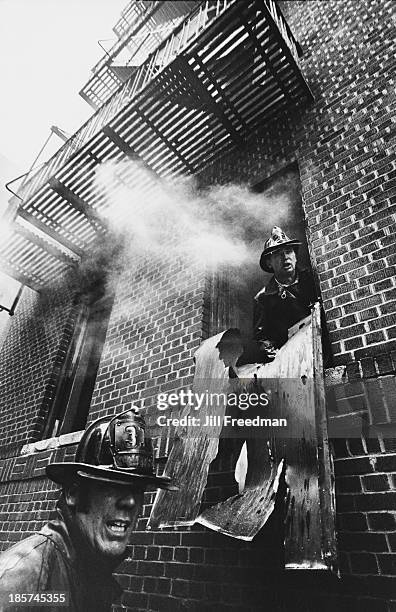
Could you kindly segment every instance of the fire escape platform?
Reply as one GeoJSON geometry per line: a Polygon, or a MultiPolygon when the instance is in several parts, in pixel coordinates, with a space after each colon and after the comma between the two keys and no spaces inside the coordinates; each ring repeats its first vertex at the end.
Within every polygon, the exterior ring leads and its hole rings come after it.
{"type": "Polygon", "coordinates": [[[157,48],[122,87],[74,134],[44,166],[22,184],[13,203],[18,205],[8,236],[0,250],[0,259],[8,273],[34,288],[43,287],[61,275],[67,267],[75,265],[91,248],[106,228],[103,214],[107,206],[106,196],[94,184],[97,167],[107,161],[136,160],[139,165],[124,164],[118,169],[113,191],[125,184],[145,190],[155,184],[158,178],[197,174],[219,157],[234,149],[242,150],[249,135],[288,109],[295,111],[312,102],[312,95],[300,69],[297,45],[274,0],[221,0],[204,2],[157,48]]]}
{"type": "Polygon", "coordinates": [[[164,0],[160,1],[156,0],[130,0],[129,4],[122,12],[119,20],[113,29],[119,39],[92,70],[93,74],[80,92],[80,96],[84,99],[96,110],[102,106],[130,75],[131,76],[149,53],[154,52],[159,45],[171,32],[196,6],[199,2],[188,0],[164,0]],[[117,62],[127,47],[132,56],[124,65],[117,66],[117,62]]]}

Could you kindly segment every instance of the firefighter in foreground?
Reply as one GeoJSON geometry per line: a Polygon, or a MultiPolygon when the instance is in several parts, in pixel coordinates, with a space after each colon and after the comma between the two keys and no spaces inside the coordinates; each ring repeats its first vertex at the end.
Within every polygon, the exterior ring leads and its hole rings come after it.
{"type": "Polygon", "coordinates": [[[85,432],[78,446],[75,462],[49,464],[46,469],[48,477],[63,487],[57,506],[58,516],[40,531],[10,548],[0,558],[0,608],[1,612],[27,608],[26,596],[34,595],[29,604],[36,610],[67,610],[71,612],[110,612],[112,603],[118,600],[123,591],[111,574],[125,557],[127,545],[142,509],[144,492],[148,487],[173,488],[169,479],[155,476],[151,440],[145,434],[144,420],[134,411],[127,411],[115,417],[104,417],[91,424],[85,432]]]}
{"type": "Polygon", "coordinates": [[[316,293],[312,275],[308,269],[299,268],[297,264],[298,249],[301,243],[297,240],[289,238],[280,228],[275,226],[265,244],[260,260],[260,266],[264,271],[273,273],[272,277],[266,286],[255,296],[254,324],[254,335],[259,344],[261,353],[264,361],[272,361],[280,347],[287,342],[289,328],[310,314],[312,305],[318,299],[316,293]]]}

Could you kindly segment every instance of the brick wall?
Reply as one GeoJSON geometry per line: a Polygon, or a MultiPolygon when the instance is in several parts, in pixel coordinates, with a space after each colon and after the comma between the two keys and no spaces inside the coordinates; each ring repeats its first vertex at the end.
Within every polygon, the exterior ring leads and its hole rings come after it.
{"type": "Polygon", "coordinates": [[[0,550],[5,550],[13,544],[41,528],[49,519],[53,511],[54,503],[58,496],[55,483],[50,483],[45,476],[33,480],[31,475],[28,480],[3,483],[0,488],[1,505],[0,516],[2,527],[0,534],[0,550]]]}
{"type": "Polygon", "coordinates": [[[204,295],[206,283],[205,275],[197,263],[162,253],[161,260],[157,257],[136,259],[132,263],[128,260],[124,271],[118,281],[116,296],[109,323],[105,346],[99,368],[91,406],[90,421],[101,415],[127,409],[133,404],[149,409],[153,406],[159,387],[163,392],[191,385],[193,373],[193,355],[202,340],[204,295]]]}
{"type": "Polygon", "coordinates": [[[46,415],[52,399],[60,369],[67,347],[73,325],[73,309],[67,286],[60,286],[38,293],[25,286],[15,314],[12,318],[5,338],[0,351],[0,438],[2,442],[0,452],[2,456],[15,454],[14,450],[21,447],[24,443],[40,438],[46,415]]]}
{"type": "Polygon", "coordinates": [[[10,458],[0,459],[0,550],[5,550],[11,545],[38,530],[54,515],[54,508],[59,495],[59,486],[47,479],[45,475],[45,467],[49,461],[71,461],[75,453],[76,445],[69,445],[55,450],[46,450],[32,454],[15,456],[10,458]]]}
{"type": "MultiPolygon", "coordinates": [[[[340,552],[340,564],[344,583],[351,591],[374,598],[395,599],[395,545],[396,495],[395,486],[396,456],[395,452],[396,448],[395,440],[356,439],[335,441],[336,456],[335,466],[337,482],[338,537],[340,552]]],[[[381,604],[377,601],[371,601],[372,609],[377,609],[381,604]]]]}
{"type": "MultiPolygon", "coordinates": [[[[395,223],[391,189],[394,184],[395,158],[391,148],[391,111],[394,106],[391,44],[394,38],[391,1],[318,1],[281,3],[289,23],[304,49],[303,70],[315,96],[315,104],[299,113],[289,111],[251,137],[245,149],[229,155],[210,167],[199,179],[202,185],[239,179],[251,183],[262,181],[295,161],[299,165],[303,203],[312,242],[312,254],[318,272],[336,365],[343,375],[328,387],[333,409],[332,424],[339,429],[334,441],[341,579],[308,572],[282,574],[273,572],[281,560],[273,522],[251,544],[235,541],[202,529],[144,532],[153,496],[146,496],[145,514],[131,543],[131,558],[120,570],[120,579],[127,592],[123,601],[128,610],[267,610],[316,612],[320,610],[391,612],[395,599],[393,569],[395,542],[395,446],[388,429],[394,413],[395,365],[395,296],[394,265],[395,223]],[[359,435],[338,437],[350,431],[358,418],[359,435]]],[[[193,373],[192,354],[208,329],[207,283],[202,271],[169,257],[161,261],[137,261],[124,272],[119,282],[92,404],[90,419],[143,402],[150,410],[157,390],[168,390],[189,384],[193,373]]],[[[42,479],[42,467],[57,450],[30,457],[3,459],[1,499],[3,547],[33,527],[32,511],[47,512],[47,499],[37,491],[53,491],[42,479]],[[19,500],[25,504],[19,531],[12,530],[6,515],[19,500]]],[[[231,459],[218,458],[212,469],[205,500],[215,502],[225,485],[232,487],[231,459]]],[[[19,360],[15,356],[16,372],[28,342],[41,328],[40,317],[28,320],[27,316],[3,346],[3,355],[12,354],[10,341],[21,342],[19,360]]],[[[38,375],[37,392],[43,395],[51,368],[45,351],[32,354],[31,366],[38,375]]],[[[27,439],[26,428],[40,403],[25,392],[31,416],[23,420],[21,440],[27,439]]],[[[55,356],[62,330],[55,316],[50,355],[55,356]]],[[[16,387],[10,387],[9,400],[15,409],[18,395],[16,387]]],[[[37,522],[46,520],[47,514],[37,514],[37,522]]],[[[51,318],[48,306],[42,311],[51,318]]]]}
{"type": "Polygon", "coordinates": [[[394,334],[396,321],[395,282],[395,206],[394,202],[396,161],[393,147],[392,116],[395,105],[394,92],[393,43],[395,31],[391,1],[368,0],[364,2],[330,0],[325,2],[280,2],[289,24],[303,48],[302,69],[316,100],[310,108],[297,113],[290,110],[281,118],[251,138],[248,147],[212,165],[202,178],[203,183],[235,181],[237,167],[239,179],[253,183],[265,179],[294,161],[298,162],[301,180],[303,203],[312,243],[312,255],[318,271],[334,356],[334,366],[395,350],[394,334]]]}
{"type": "Polygon", "coordinates": [[[304,50],[304,72],[316,99],[307,119],[304,132],[299,137],[299,155],[304,197],[330,330],[337,365],[395,349],[395,235],[394,198],[396,164],[392,144],[392,115],[395,103],[392,43],[396,27],[392,18],[392,2],[358,2],[351,0],[346,2],[326,2],[326,10],[319,14],[317,2],[296,3],[291,7],[290,24],[304,50]]]}

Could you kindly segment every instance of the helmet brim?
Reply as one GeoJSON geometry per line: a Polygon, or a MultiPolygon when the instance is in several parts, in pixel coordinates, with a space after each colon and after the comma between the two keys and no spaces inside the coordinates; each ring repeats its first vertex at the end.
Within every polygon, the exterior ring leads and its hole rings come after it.
{"type": "Polygon", "coordinates": [[[265,271],[270,273],[273,272],[272,268],[268,266],[267,258],[273,253],[282,248],[287,247],[296,247],[296,252],[301,244],[301,241],[295,240],[290,240],[266,249],[262,253],[260,259],[260,267],[265,271]]]}
{"type": "Polygon", "coordinates": [[[88,479],[103,482],[123,485],[140,489],[159,488],[170,490],[178,490],[178,487],[171,483],[171,479],[165,476],[158,476],[135,473],[125,470],[119,470],[82,463],[62,462],[64,463],[53,463],[46,466],[46,473],[49,478],[58,484],[63,485],[79,478],[88,479]]]}

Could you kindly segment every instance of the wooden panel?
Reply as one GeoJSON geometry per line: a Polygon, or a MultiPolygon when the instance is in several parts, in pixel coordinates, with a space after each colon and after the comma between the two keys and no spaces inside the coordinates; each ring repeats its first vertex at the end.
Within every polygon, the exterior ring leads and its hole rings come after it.
{"type": "MultiPolygon", "coordinates": [[[[218,422],[209,432],[203,428],[198,439],[194,432],[185,427],[179,430],[165,471],[166,475],[175,478],[180,490],[176,497],[166,492],[158,493],[149,526],[190,525],[195,521],[226,535],[244,540],[251,540],[263,526],[273,511],[280,478],[284,476],[287,489],[284,533],[286,569],[332,569],[336,568],[335,514],[330,457],[328,446],[321,353],[320,310],[317,303],[311,315],[292,330],[288,341],[279,351],[274,361],[265,365],[249,364],[236,369],[235,358],[240,350],[240,339],[234,330],[213,337],[203,343],[197,354],[197,371],[194,383],[194,390],[218,392],[265,392],[270,399],[269,406],[239,411],[234,415],[241,419],[268,418],[271,424],[249,427],[240,426],[230,434],[238,438],[245,437],[247,444],[247,471],[245,488],[243,492],[209,508],[197,517],[197,512],[207,477],[209,465],[217,453],[217,441],[212,438],[227,430],[218,422]],[[284,419],[286,427],[277,427],[274,419],[284,419]],[[233,371],[232,381],[227,379],[230,364],[233,371]]],[[[215,413],[223,418],[226,412],[224,406],[215,413]]],[[[206,406],[203,415],[213,414],[213,410],[206,406]]]]}
{"type": "Polygon", "coordinates": [[[247,444],[248,460],[252,467],[248,472],[244,491],[208,509],[196,518],[196,522],[225,535],[240,539],[249,541],[254,538],[269,518],[274,510],[277,491],[284,467],[284,459],[277,463],[273,461],[264,440],[260,439],[258,444],[254,444],[256,453],[252,459],[252,445],[247,444]]]}
{"type": "MultiPolygon", "coordinates": [[[[281,350],[278,369],[279,386],[274,385],[279,413],[288,420],[287,438],[283,440],[277,439],[277,456],[285,456],[286,466],[285,479],[287,487],[285,534],[285,568],[295,568],[328,569],[323,559],[321,529],[322,531],[319,477],[318,445],[316,421],[313,336],[313,324],[311,320],[291,338],[281,350]]],[[[324,378],[321,371],[319,378],[324,378]]]]}
{"type": "MultiPolygon", "coordinates": [[[[218,438],[222,427],[221,423],[226,409],[225,404],[213,406],[204,403],[198,414],[194,407],[188,407],[181,416],[189,416],[201,419],[201,423],[205,422],[206,416],[216,416],[220,418],[210,427],[198,427],[194,424],[177,427],[174,443],[163,475],[170,476],[180,489],[177,493],[161,490],[157,494],[148,525],[149,528],[192,525],[197,517],[202,496],[206,483],[210,464],[217,455],[218,447],[218,438]]],[[[205,340],[196,353],[196,369],[193,387],[194,393],[229,393],[229,368],[234,367],[238,358],[242,353],[242,346],[238,330],[229,330],[205,340]]]]}
{"type": "Polygon", "coordinates": [[[318,463],[318,476],[321,522],[321,552],[326,566],[333,570],[338,570],[336,535],[336,510],[334,476],[333,465],[328,436],[328,422],[323,371],[323,359],[321,335],[321,313],[320,308],[317,304],[312,317],[313,335],[313,362],[315,383],[314,388],[314,403],[316,411],[316,424],[318,463]]]}
{"type": "MultiPolygon", "coordinates": [[[[270,494],[276,491],[275,469],[285,460],[285,479],[287,488],[285,532],[285,565],[287,569],[335,569],[336,561],[334,496],[327,434],[323,374],[321,358],[320,312],[317,304],[311,316],[281,349],[273,362],[259,367],[255,370],[248,365],[238,370],[238,376],[246,377],[248,373],[258,379],[255,385],[271,393],[272,410],[266,410],[265,416],[287,419],[287,431],[278,430],[276,438],[255,436],[247,440],[248,461],[252,471],[248,471],[244,493],[207,510],[197,521],[229,535],[244,539],[252,539],[264,523],[270,512],[273,507],[270,494]],[[271,455],[276,457],[271,466],[271,455]]],[[[245,417],[251,419],[252,415],[248,410],[245,417]]]]}

